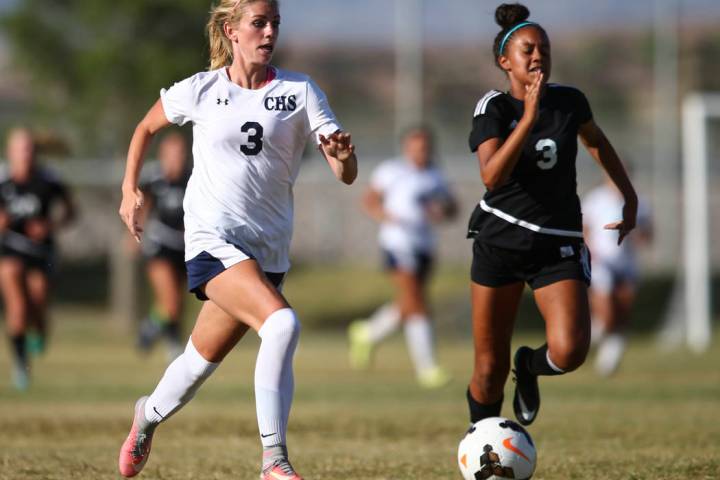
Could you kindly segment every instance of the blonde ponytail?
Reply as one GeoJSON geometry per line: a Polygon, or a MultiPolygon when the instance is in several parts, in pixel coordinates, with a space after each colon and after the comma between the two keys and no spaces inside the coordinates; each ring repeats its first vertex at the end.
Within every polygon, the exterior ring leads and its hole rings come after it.
{"type": "Polygon", "coordinates": [[[224,24],[237,22],[241,17],[246,6],[257,1],[264,1],[275,8],[279,8],[278,0],[220,0],[211,8],[210,17],[206,26],[208,38],[210,63],[209,70],[214,70],[231,64],[233,59],[232,45],[231,42],[224,33],[224,24]]]}

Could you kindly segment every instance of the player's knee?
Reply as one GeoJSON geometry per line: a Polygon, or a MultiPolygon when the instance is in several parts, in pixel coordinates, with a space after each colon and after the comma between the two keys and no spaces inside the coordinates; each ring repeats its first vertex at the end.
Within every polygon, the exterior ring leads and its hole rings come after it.
{"type": "Polygon", "coordinates": [[[166,308],[167,315],[168,317],[171,321],[178,321],[181,314],[181,307],[177,303],[173,303],[168,305],[166,308]]]}
{"type": "Polygon", "coordinates": [[[569,372],[577,369],[585,362],[589,349],[589,341],[585,341],[581,338],[570,341],[564,342],[556,346],[554,345],[549,348],[551,361],[559,368],[565,372],[569,372]]]}
{"type": "Polygon", "coordinates": [[[7,302],[6,309],[7,323],[12,326],[18,328],[26,326],[29,320],[29,307],[27,303],[23,301],[17,301],[15,302],[7,302]]]}
{"type": "Polygon", "coordinates": [[[196,348],[191,338],[190,339],[182,356],[174,361],[181,361],[185,363],[184,369],[183,369],[191,384],[199,384],[212,374],[220,363],[209,360],[210,356],[205,352],[201,352],[200,349],[196,348]]]}
{"type": "Polygon", "coordinates": [[[272,313],[265,321],[258,333],[263,341],[270,341],[288,345],[296,342],[299,337],[301,328],[300,324],[294,311],[289,308],[283,308],[272,313]]]}

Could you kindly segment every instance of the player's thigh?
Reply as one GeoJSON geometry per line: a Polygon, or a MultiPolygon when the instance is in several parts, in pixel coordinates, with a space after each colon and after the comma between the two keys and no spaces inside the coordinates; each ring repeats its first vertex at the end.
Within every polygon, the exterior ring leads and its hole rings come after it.
{"type": "Polygon", "coordinates": [[[234,347],[249,329],[247,325],[238,321],[212,301],[205,301],[199,313],[191,335],[193,345],[206,360],[213,362],[220,362],[234,347]]]}
{"type": "Polygon", "coordinates": [[[13,256],[0,257],[0,287],[6,311],[6,317],[7,327],[10,332],[21,332],[25,327],[27,312],[27,294],[25,286],[25,267],[21,259],[13,256]]]}
{"type": "Polygon", "coordinates": [[[15,303],[20,301],[24,302],[26,294],[25,277],[25,267],[21,259],[13,256],[7,256],[5,257],[0,257],[0,287],[6,304],[14,305],[15,303]]]}
{"type": "Polygon", "coordinates": [[[157,257],[148,261],[146,269],[148,277],[156,299],[169,313],[178,309],[177,305],[182,301],[183,285],[181,277],[177,274],[177,268],[167,259],[161,257],[157,257]]]}
{"type": "Polygon", "coordinates": [[[397,294],[396,298],[401,310],[403,316],[414,314],[423,314],[427,312],[424,284],[419,276],[415,272],[401,269],[394,269],[391,273],[392,281],[396,288],[397,294]]]}
{"type": "Polygon", "coordinates": [[[260,268],[256,260],[248,259],[234,265],[215,276],[206,283],[204,291],[206,296],[232,317],[244,323],[256,331],[260,329],[266,318],[276,311],[280,309],[289,307],[288,303],[260,268]]]}
{"type": "Polygon", "coordinates": [[[568,356],[577,356],[584,357],[590,342],[590,314],[587,287],[583,281],[572,279],[568,279],[555,282],[543,287],[534,290],[535,301],[546,325],[546,334],[550,350],[558,353],[563,352],[568,356]]]}
{"type": "Polygon", "coordinates": [[[509,362],[511,340],[516,316],[524,286],[523,282],[516,282],[502,286],[492,287],[471,282],[472,326],[476,363],[488,361],[493,358],[495,362],[509,362]]]}

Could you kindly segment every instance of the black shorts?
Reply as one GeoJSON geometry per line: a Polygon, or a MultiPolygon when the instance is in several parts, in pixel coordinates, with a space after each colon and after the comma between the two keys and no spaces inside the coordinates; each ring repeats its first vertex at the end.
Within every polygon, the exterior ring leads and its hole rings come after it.
{"type": "Polygon", "coordinates": [[[408,253],[383,249],[383,262],[385,270],[394,271],[398,270],[408,272],[414,274],[416,278],[423,282],[427,279],[432,270],[434,262],[434,258],[431,253],[418,251],[408,253]]]}
{"type": "Polygon", "coordinates": [[[169,262],[180,272],[185,272],[185,267],[184,250],[179,250],[173,249],[158,243],[157,243],[148,240],[143,242],[143,256],[146,261],[157,259],[165,260],[169,262]]]}
{"type": "Polygon", "coordinates": [[[473,244],[473,258],[471,270],[471,278],[474,283],[490,287],[499,287],[519,282],[525,282],[534,290],[564,280],[572,279],[581,281],[589,286],[591,277],[590,252],[582,241],[569,241],[565,244],[559,243],[555,246],[546,246],[526,251],[510,250],[489,245],[479,240],[475,240],[473,244]]]}
{"type": "Polygon", "coordinates": [[[19,259],[26,268],[39,270],[47,274],[52,273],[55,267],[55,252],[52,245],[43,246],[46,252],[44,254],[38,253],[37,255],[28,253],[20,250],[15,249],[6,245],[0,246],[0,257],[10,257],[19,259]]]}

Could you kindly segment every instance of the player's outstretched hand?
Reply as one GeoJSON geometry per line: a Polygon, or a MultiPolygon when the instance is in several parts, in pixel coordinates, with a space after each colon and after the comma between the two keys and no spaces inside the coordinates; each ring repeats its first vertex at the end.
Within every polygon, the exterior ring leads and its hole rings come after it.
{"type": "Polygon", "coordinates": [[[137,188],[131,191],[127,191],[123,190],[123,196],[119,210],[119,214],[135,240],[139,243],[141,240],[141,235],[143,231],[142,227],[139,222],[139,214],[144,202],[144,197],[142,192],[137,188]]]}
{"type": "Polygon", "coordinates": [[[325,153],[341,162],[347,161],[355,152],[355,147],[351,142],[351,134],[347,132],[336,132],[329,136],[319,135],[319,139],[322,147],[325,153]]]}
{"type": "Polygon", "coordinates": [[[604,228],[610,230],[617,230],[619,234],[618,239],[618,245],[620,245],[625,237],[636,227],[637,205],[626,203],[623,208],[623,220],[605,225],[604,228]]]}

